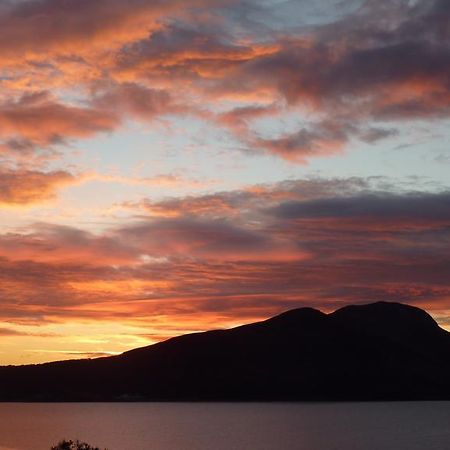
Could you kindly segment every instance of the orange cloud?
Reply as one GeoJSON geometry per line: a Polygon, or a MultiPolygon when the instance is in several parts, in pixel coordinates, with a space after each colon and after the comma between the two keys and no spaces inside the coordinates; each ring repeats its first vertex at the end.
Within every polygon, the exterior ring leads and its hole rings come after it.
{"type": "Polygon", "coordinates": [[[21,206],[44,202],[55,198],[56,192],[60,187],[75,183],[75,177],[71,174],[65,171],[42,172],[27,170],[0,170],[0,204],[15,206],[21,206]]]}
{"type": "Polygon", "coordinates": [[[46,145],[70,138],[89,137],[101,131],[112,131],[119,123],[119,119],[114,113],[103,110],[70,106],[59,103],[47,92],[43,92],[30,95],[25,95],[18,100],[0,105],[0,135],[9,139],[18,137],[35,143],[39,145],[46,145]]]}
{"type": "MultiPolygon", "coordinates": [[[[166,2],[145,0],[131,0],[125,3],[119,0],[98,0],[94,2],[86,0],[45,0],[37,3],[27,2],[3,9],[0,19],[1,39],[0,53],[6,60],[25,57],[31,59],[54,54],[77,55],[110,50],[145,37],[155,28],[159,28],[158,19],[165,15],[189,8],[205,5],[204,0],[193,0],[186,2],[179,0],[171,0],[166,2]]],[[[216,0],[210,4],[220,4],[216,0]]]]}
{"type": "Polygon", "coordinates": [[[132,263],[137,261],[140,254],[138,250],[124,243],[118,242],[109,236],[97,236],[88,232],[65,226],[42,224],[35,224],[33,228],[26,233],[11,233],[0,236],[0,256],[12,261],[33,261],[43,263],[59,263],[106,264],[113,264],[132,263]]]}
{"type": "Polygon", "coordinates": [[[348,140],[347,132],[341,124],[320,124],[312,129],[302,129],[299,131],[279,138],[269,139],[264,139],[260,138],[253,141],[253,147],[257,149],[261,148],[272,154],[279,156],[289,161],[300,163],[306,163],[309,157],[326,156],[342,152],[348,140]]]}

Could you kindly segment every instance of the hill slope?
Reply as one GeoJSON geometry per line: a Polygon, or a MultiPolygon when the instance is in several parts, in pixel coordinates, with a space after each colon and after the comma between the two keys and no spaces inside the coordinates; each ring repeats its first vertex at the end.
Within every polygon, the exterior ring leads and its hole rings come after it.
{"type": "Polygon", "coordinates": [[[290,311],[265,321],[232,329],[185,335],[150,346],[130,351],[118,356],[91,360],[68,361],[29,366],[0,367],[0,400],[32,400],[41,401],[90,400],[344,400],[411,399],[450,399],[450,333],[440,328],[426,312],[410,306],[394,303],[379,302],[374,304],[345,307],[328,315],[310,308],[303,308],[290,311]]]}

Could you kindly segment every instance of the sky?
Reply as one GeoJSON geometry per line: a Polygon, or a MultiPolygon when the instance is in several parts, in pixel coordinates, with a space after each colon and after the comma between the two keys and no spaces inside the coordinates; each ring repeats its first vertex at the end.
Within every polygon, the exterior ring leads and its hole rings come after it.
{"type": "Polygon", "coordinates": [[[445,329],[450,327],[450,3],[445,0],[17,0],[0,0],[0,364],[21,364],[115,354],[184,333],[235,326],[269,317],[289,309],[308,306],[327,312],[346,305],[383,300],[403,302],[426,309],[445,329]]]}

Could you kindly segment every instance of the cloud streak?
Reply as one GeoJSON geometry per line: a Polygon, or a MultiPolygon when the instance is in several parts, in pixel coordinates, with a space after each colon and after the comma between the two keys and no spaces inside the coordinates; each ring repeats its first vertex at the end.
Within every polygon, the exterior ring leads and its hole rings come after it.
{"type": "Polygon", "coordinates": [[[16,101],[5,103],[0,106],[0,135],[7,139],[20,139],[43,146],[65,141],[65,139],[90,137],[99,132],[111,131],[118,126],[118,118],[110,112],[93,109],[61,104],[47,92],[41,92],[23,96],[16,101]]]}
{"type": "Polygon", "coordinates": [[[73,184],[76,178],[68,172],[60,170],[60,171],[45,172],[26,170],[7,170],[0,170],[0,204],[4,205],[21,206],[45,202],[54,199],[58,190],[62,186],[73,184]]]}

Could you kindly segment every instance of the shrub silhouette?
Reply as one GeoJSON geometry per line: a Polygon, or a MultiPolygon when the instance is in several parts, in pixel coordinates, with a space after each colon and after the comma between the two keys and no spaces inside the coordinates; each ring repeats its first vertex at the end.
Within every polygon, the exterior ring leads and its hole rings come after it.
{"type": "MultiPolygon", "coordinates": [[[[78,441],[66,440],[62,440],[55,446],[51,447],[51,450],[101,450],[100,448],[96,447],[94,447],[86,443],[78,441]]],[[[106,450],[108,449],[103,449],[106,450]]]]}

